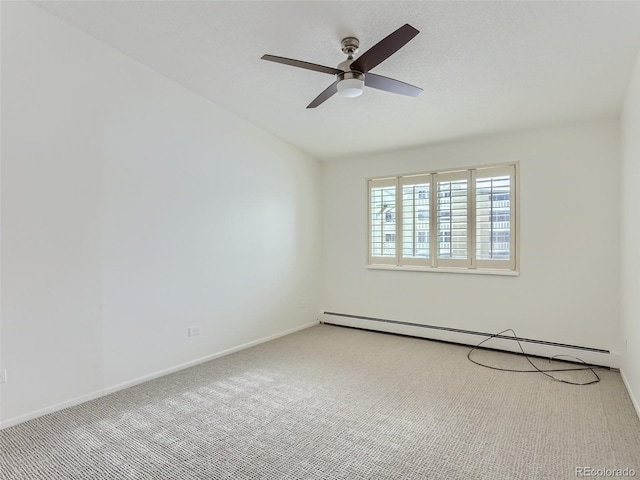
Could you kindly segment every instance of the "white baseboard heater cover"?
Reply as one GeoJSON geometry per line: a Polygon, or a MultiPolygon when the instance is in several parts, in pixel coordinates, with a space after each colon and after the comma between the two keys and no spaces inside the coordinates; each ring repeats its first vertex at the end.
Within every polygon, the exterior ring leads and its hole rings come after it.
{"type": "MultiPolygon", "coordinates": [[[[322,323],[411,336],[434,340],[438,340],[470,346],[474,346],[495,333],[480,332],[441,326],[414,323],[410,322],[326,311],[325,311],[320,319],[322,323]]],[[[619,368],[619,357],[610,350],[518,337],[526,353],[547,358],[556,355],[566,355],[579,358],[588,364],[619,368]]],[[[521,353],[517,343],[514,338],[508,335],[502,335],[488,341],[483,347],[499,350],[521,353]]]]}

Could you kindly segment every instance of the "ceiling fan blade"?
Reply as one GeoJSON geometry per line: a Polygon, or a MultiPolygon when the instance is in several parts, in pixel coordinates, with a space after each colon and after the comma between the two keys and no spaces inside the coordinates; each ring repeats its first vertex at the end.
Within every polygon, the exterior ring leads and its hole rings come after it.
{"type": "Polygon", "coordinates": [[[337,74],[343,72],[335,68],[329,67],[293,59],[282,57],[270,55],[263,55],[261,59],[274,62],[296,67],[328,74],[337,74]]]}
{"type": "Polygon", "coordinates": [[[351,70],[359,71],[366,74],[370,70],[381,63],[401,48],[417,35],[419,31],[410,25],[406,24],[383,39],[357,58],[350,66],[351,70]]]}
{"type": "Polygon", "coordinates": [[[336,93],[337,93],[337,86],[338,80],[332,84],[313,100],[306,108],[315,108],[324,102],[336,93]]]}
{"type": "Polygon", "coordinates": [[[365,76],[365,84],[366,86],[390,92],[414,97],[419,95],[424,90],[420,88],[394,79],[370,73],[366,73],[365,76]]]}

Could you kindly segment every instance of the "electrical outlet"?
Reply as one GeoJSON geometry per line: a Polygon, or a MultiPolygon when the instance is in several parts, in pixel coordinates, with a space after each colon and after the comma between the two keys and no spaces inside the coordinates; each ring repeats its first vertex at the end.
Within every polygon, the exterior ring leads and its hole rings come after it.
{"type": "Polygon", "coordinates": [[[188,336],[195,336],[200,335],[200,328],[199,326],[195,326],[193,327],[189,327],[188,330],[188,336]]]}
{"type": "Polygon", "coordinates": [[[8,379],[7,369],[4,369],[0,371],[0,384],[2,383],[6,383],[8,379]]]}

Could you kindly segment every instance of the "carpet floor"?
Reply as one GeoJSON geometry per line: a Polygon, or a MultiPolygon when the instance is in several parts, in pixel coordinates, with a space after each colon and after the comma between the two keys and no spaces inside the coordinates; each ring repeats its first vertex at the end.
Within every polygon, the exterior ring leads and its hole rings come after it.
{"type": "MultiPolygon", "coordinates": [[[[480,367],[467,360],[468,347],[325,325],[321,325],[0,431],[0,479],[203,479],[575,479],[576,467],[599,469],[633,469],[640,478],[640,423],[618,372],[599,369],[600,383],[588,386],[574,386],[556,382],[539,374],[501,372],[480,367]]],[[[476,359],[501,367],[527,368],[524,358],[485,350],[476,352],[476,359]]],[[[588,372],[565,372],[565,379],[584,380],[588,372]]]]}

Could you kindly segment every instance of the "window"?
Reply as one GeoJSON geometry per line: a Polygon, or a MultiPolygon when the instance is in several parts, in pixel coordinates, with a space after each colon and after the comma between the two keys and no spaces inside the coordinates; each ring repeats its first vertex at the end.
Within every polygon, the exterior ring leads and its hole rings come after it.
{"type": "Polygon", "coordinates": [[[369,197],[369,265],[418,266],[428,269],[449,268],[469,270],[516,270],[516,199],[517,169],[514,164],[434,172],[415,175],[368,179],[369,197]]]}
{"type": "Polygon", "coordinates": [[[513,176],[509,169],[504,168],[479,169],[476,175],[476,256],[478,264],[489,266],[501,263],[510,263],[512,246],[511,244],[512,232],[513,205],[511,200],[513,189],[513,176]]]}
{"type": "Polygon", "coordinates": [[[370,181],[369,196],[369,232],[370,254],[372,258],[376,258],[376,263],[395,263],[396,251],[396,242],[386,242],[386,234],[391,233],[396,234],[395,214],[392,221],[387,221],[387,213],[391,211],[395,211],[396,203],[396,179],[380,179],[370,181]]]}
{"type": "Polygon", "coordinates": [[[394,179],[397,185],[401,186],[402,198],[402,223],[401,227],[402,245],[401,259],[404,264],[417,265],[423,264],[430,256],[429,234],[430,226],[430,176],[409,176],[401,179],[394,179]]]}

